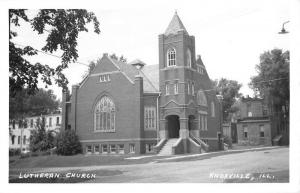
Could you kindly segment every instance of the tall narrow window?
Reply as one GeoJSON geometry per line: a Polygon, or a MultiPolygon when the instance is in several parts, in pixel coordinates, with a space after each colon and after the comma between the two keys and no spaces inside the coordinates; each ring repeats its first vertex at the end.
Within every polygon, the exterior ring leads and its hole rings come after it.
{"type": "Polygon", "coordinates": [[[52,117],[50,117],[49,120],[49,127],[53,126],[52,125],[52,117]]]}
{"type": "Polygon", "coordinates": [[[166,95],[169,95],[170,94],[169,85],[167,82],[165,86],[166,86],[166,95]]]}
{"type": "Polygon", "coordinates": [[[261,125],[259,126],[260,130],[260,137],[264,137],[265,135],[264,129],[264,125],[261,125]]]}
{"type": "Polygon", "coordinates": [[[145,130],[150,129],[156,129],[156,108],[154,107],[150,107],[148,106],[147,108],[147,105],[144,109],[144,123],[145,127],[144,125],[145,130]]]}
{"type": "Polygon", "coordinates": [[[56,120],[56,124],[58,127],[59,123],[59,117],[57,117],[56,120]]]}
{"type": "Polygon", "coordinates": [[[199,129],[203,131],[207,130],[207,115],[205,114],[200,114],[199,117],[199,129]]]}
{"type": "Polygon", "coordinates": [[[194,97],[195,93],[194,82],[193,81],[191,86],[192,94],[194,97]]]}
{"type": "Polygon", "coordinates": [[[214,102],[211,102],[211,116],[214,117],[215,117],[215,106],[214,102]]]}
{"type": "Polygon", "coordinates": [[[197,94],[197,96],[198,104],[202,106],[207,106],[207,100],[205,94],[203,90],[199,90],[197,94]]]}
{"type": "Polygon", "coordinates": [[[190,49],[187,49],[187,56],[186,54],[187,58],[187,62],[186,63],[187,67],[190,67],[191,69],[192,66],[191,53],[190,49]]]}
{"type": "Polygon", "coordinates": [[[175,82],[174,85],[174,94],[178,94],[178,82],[175,82]]]}
{"type": "Polygon", "coordinates": [[[26,144],[26,136],[24,134],[23,139],[23,144],[26,144]]]}
{"type": "Polygon", "coordinates": [[[244,138],[248,138],[248,127],[247,126],[243,126],[244,132],[244,138]]]}
{"type": "Polygon", "coordinates": [[[174,48],[172,48],[168,50],[167,55],[167,67],[168,67],[176,66],[176,52],[174,48]]]}
{"type": "Polygon", "coordinates": [[[190,82],[188,80],[187,85],[187,93],[190,94],[190,82]]]}
{"type": "Polygon", "coordinates": [[[115,106],[113,102],[109,97],[105,96],[101,98],[95,107],[94,118],[95,124],[94,122],[95,131],[106,132],[114,132],[115,130],[115,106]]]}

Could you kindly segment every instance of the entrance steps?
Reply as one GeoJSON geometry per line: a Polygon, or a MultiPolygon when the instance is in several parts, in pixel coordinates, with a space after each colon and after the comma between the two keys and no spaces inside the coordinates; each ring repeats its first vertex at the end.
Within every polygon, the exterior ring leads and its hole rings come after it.
{"type": "Polygon", "coordinates": [[[177,138],[171,138],[173,139],[168,139],[168,140],[165,144],[161,149],[158,154],[159,155],[172,155],[172,147],[174,143],[177,143],[175,142],[179,139],[177,138]]]}

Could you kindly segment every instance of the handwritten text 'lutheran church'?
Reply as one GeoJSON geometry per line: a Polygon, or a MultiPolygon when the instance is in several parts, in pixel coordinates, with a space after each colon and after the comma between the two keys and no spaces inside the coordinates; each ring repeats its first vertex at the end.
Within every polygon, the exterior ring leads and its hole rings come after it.
{"type": "Polygon", "coordinates": [[[62,102],[63,106],[62,119],[62,129],[72,129],[76,131],[83,146],[84,153],[114,154],[143,153],[156,152],[160,154],[199,153],[204,151],[221,149],[221,114],[220,103],[214,91],[205,67],[200,57],[195,55],[195,37],[189,35],[176,12],[164,34],[159,35],[159,65],[145,65],[139,59],[128,64],[111,58],[105,53],[89,76],[85,78],[80,85],[73,85],[71,97],[68,92],[63,92],[62,102]]]}

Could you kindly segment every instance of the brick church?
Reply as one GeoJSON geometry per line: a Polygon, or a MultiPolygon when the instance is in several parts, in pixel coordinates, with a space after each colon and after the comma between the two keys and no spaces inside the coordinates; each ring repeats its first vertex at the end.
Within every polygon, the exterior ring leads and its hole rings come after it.
{"type": "Polygon", "coordinates": [[[190,36],[176,12],[164,34],[159,35],[159,65],[145,65],[141,60],[136,60],[128,64],[111,58],[105,53],[91,73],[79,85],[73,85],[71,96],[68,92],[63,92],[62,101],[62,129],[71,129],[75,130],[82,144],[84,153],[99,154],[124,154],[133,153],[137,154],[152,153],[157,153],[161,155],[187,153],[197,153],[222,149],[221,128],[221,106],[209,78],[208,73],[199,55],[196,59],[195,46],[195,36],[190,36]]]}

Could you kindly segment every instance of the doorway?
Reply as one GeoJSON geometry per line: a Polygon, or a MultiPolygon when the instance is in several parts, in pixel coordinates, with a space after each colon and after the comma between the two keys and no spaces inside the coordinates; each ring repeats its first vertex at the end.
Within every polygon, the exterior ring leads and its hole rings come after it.
{"type": "Polygon", "coordinates": [[[175,115],[170,115],[166,117],[167,122],[167,126],[169,138],[179,138],[179,134],[180,126],[179,116],[175,115]]]}

